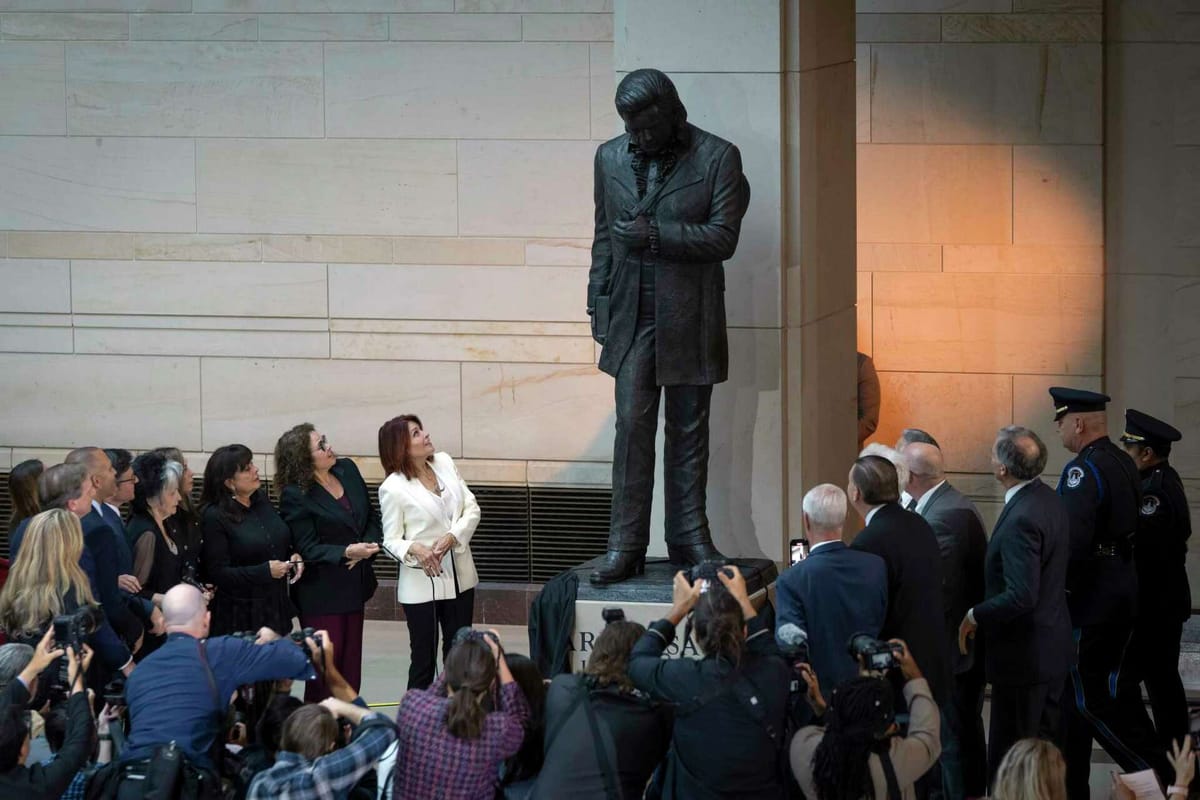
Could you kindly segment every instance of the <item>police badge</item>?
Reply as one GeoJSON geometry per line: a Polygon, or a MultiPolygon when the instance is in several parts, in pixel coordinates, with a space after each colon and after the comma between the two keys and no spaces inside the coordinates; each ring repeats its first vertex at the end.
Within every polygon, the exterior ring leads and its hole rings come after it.
{"type": "Polygon", "coordinates": [[[1081,483],[1084,476],[1084,471],[1081,467],[1073,466],[1068,471],[1066,475],[1066,486],[1071,489],[1077,488],[1081,483]]]}
{"type": "Polygon", "coordinates": [[[1158,511],[1160,503],[1160,499],[1152,495],[1147,495],[1143,500],[1140,511],[1141,516],[1152,516],[1158,511]]]}

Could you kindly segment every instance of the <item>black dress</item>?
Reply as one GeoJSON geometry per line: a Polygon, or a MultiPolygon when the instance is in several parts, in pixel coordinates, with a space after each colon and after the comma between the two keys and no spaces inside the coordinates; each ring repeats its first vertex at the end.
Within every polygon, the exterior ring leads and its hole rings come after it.
{"type": "Polygon", "coordinates": [[[174,542],[168,543],[153,518],[145,514],[133,514],[127,526],[127,537],[134,556],[135,572],[142,586],[141,596],[151,600],[154,594],[164,594],[171,588],[181,582],[183,567],[182,549],[174,542]],[[143,565],[148,557],[149,561],[148,572],[143,565]],[[173,553],[172,543],[176,549],[173,553]]]}
{"type": "Polygon", "coordinates": [[[293,552],[291,532],[272,505],[265,492],[261,490],[253,495],[249,509],[236,508],[237,518],[231,517],[217,507],[209,505],[203,512],[203,561],[208,578],[217,589],[209,609],[212,613],[210,636],[219,636],[238,631],[254,631],[266,626],[285,636],[290,631],[296,611],[289,598],[286,578],[272,578],[268,562],[272,560],[287,561],[293,552]]]}

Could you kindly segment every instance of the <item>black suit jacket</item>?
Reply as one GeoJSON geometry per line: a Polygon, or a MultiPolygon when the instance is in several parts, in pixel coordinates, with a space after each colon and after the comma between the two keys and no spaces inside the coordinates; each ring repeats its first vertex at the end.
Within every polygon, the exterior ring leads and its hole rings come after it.
{"type": "Polygon", "coordinates": [[[281,495],[280,510],[292,533],[294,545],[305,561],[305,570],[301,579],[292,589],[292,597],[301,614],[317,615],[361,612],[365,604],[373,595],[377,586],[371,560],[363,561],[352,569],[347,569],[344,551],[348,545],[360,542],[383,542],[380,515],[371,504],[367,487],[354,461],[339,458],[331,470],[341,483],[353,510],[348,512],[321,486],[315,483],[304,493],[295,484],[284,487],[281,495]]]}
{"type": "Polygon", "coordinates": [[[1058,495],[1038,479],[1019,490],[1003,509],[988,546],[985,563],[986,600],[974,607],[973,613],[984,641],[985,667],[989,682],[1005,685],[1023,685],[1058,680],[1070,670],[1073,644],[1066,592],[1071,525],[1066,506],[1058,495]]]}
{"type": "Polygon", "coordinates": [[[888,588],[888,609],[880,638],[899,638],[905,641],[922,672],[928,680],[935,699],[942,703],[949,685],[949,644],[946,640],[943,608],[941,559],[937,541],[929,524],[917,514],[905,510],[894,502],[878,508],[867,526],[855,537],[852,547],[879,555],[887,566],[888,588]]]}
{"type": "Polygon", "coordinates": [[[941,555],[943,582],[943,600],[948,641],[955,655],[952,659],[955,674],[970,669],[974,661],[974,650],[964,657],[956,653],[957,632],[962,619],[968,610],[984,598],[984,560],[988,542],[982,518],[973,502],[948,482],[944,482],[934,490],[920,512],[933,529],[941,555]]]}

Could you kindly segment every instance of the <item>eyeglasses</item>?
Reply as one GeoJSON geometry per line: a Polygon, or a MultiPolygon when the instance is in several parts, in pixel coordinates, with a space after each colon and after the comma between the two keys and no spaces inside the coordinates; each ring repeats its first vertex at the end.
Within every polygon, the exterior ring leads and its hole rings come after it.
{"type": "Polygon", "coordinates": [[[323,435],[319,440],[315,449],[315,451],[325,452],[328,450],[328,446],[327,437],[323,435]]]}
{"type": "Polygon", "coordinates": [[[119,479],[115,482],[119,485],[127,483],[132,483],[136,484],[138,481],[138,477],[130,475],[130,477],[123,479],[119,479]]]}

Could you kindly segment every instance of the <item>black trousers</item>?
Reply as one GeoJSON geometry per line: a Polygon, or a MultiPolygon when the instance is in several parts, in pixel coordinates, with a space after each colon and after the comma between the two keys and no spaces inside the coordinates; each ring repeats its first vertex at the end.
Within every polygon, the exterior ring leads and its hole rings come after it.
{"type": "Polygon", "coordinates": [[[435,676],[438,650],[438,627],[441,629],[443,660],[448,653],[455,633],[461,628],[472,625],[474,589],[472,588],[449,600],[439,600],[416,604],[402,604],[409,632],[411,660],[407,689],[425,689],[431,685],[435,676]]]}
{"type": "Polygon", "coordinates": [[[987,793],[987,755],[982,717],[985,681],[982,661],[976,661],[969,670],[955,675],[951,684],[948,702],[943,707],[943,750],[940,758],[942,770],[942,796],[951,800],[959,800],[964,797],[980,797],[987,793]]]}
{"type": "Polygon", "coordinates": [[[1128,713],[1138,719],[1143,726],[1153,726],[1157,733],[1159,749],[1165,751],[1169,749],[1172,742],[1181,740],[1190,731],[1186,696],[1178,668],[1183,622],[1150,618],[1154,614],[1140,618],[1134,628],[1119,679],[1119,695],[1122,700],[1128,700],[1128,713]],[[1153,723],[1149,718],[1141,698],[1141,684],[1145,685],[1153,713],[1153,723]]]}
{"type": "Polygon", "coordinates": [[[1060,703],[1065,680],[1060,678],[1049,682],[1026,685],[1006,685],[993,683],[992,688],[987,763],[989,785],[994,779],[997,769],[1004,756],[1016,741],[1025,738],[1042,738],[1061,745],[1061,710],[1060,703]]]}
{"type": "Polygon", "coordinates": [[[660,398],[665,396],[665,435],[664,478],[666,543],[673,546],[712,542],[706,511],[706,492],[709,451],[709,419],[712,385],[659,387],[656,376],[655,330],[653,323],[640,322],[630,349],[617,373],[615,385],[616,428],[614,444],[612,510],[608,548],[615,551],[644,551],[648,546],[655,463],[655,446],[660,398]]]}
{"type": "Polygon", "coordinates": [[[1072,669],[1064,694],[1065,738],[1064,754],[1067,766],[1068,796],[1073,800],[1088,800],[1092,740],[1097,740],[1125,772],[1153,768],[1166,786],[1173,780],[1173,769],[1159,746],[1154,730],[1135,714],[1128,712],[1134,701],[1128,697],[1128,682],[1122,687],[1119,678],[1132,630],[1131,621],[1087,626],[1074,630],[1077,649],[1077,666],[1072,669]]]}

